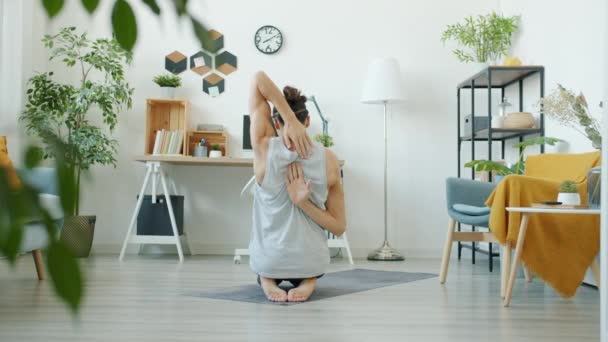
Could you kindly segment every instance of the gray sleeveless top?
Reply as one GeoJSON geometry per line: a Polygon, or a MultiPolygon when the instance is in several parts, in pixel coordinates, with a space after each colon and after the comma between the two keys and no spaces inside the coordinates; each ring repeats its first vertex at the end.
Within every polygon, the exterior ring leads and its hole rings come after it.
{"type": "Polygon", "coordinates": [[[261,185],[256,182],[253,206],[253,223],[249,247],[250,257],[250,266],[253,271],[263,277],[275,279],[310,278],[323,274],[329,262],[329,253],[326,232],[290,200],[285,181],[286,167],[295,161],[301,162],[306,180],[310,178],[312,185],[311,201],[318,207],[324,210],[328,194],[326,170],[325,148],[315,143],[311,156],[307,159],[298,158],[297,153],[288,150],[283,144],[281,138],[276,137],[270,139],[264,179],[261,185]]]}

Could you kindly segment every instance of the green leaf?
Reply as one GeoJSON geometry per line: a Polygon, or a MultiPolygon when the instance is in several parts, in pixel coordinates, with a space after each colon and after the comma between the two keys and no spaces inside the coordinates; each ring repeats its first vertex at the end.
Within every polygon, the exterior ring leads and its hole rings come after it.
{"type": "Polygon", "coordinates": [[[116,0],[112,12],[112,25],[114,34],[121,47],[128,51],[132,50],[137,39],[137,25],[134,13],[130,5],[124,0],[116,0]]]}
{"type": "Polygon", "coordinates": [[[65,246],[63,242],[59,240],[55,240],[51,244],[48,249],[47,263],[49,272],[57,295],[63,299],[69,306],[71,310],[75,313],[77,312],[83,295],[83,291],[82,280],[79,266],[77,261],[70,250],[65,246]]]}
{"type": "Polygon", "coordinates": [[[31,169],[39,165],[40,162],[43,158],[43,152],[39,147],[31,146],[27,149],[25,156],[25,164],[26,168],[31,169]]]}
{"type": "Polygon", "coordinates": [[[173,0],[176,13],[181,17],[183,15],[187,13],[187,4],[188,0],[173,0]]]}
{"type": "Polygon", "coordinates": [[[99,0],[81,0],[83,5],[89,14],[93,14],[97,8],[99,4],[99,0]]]}
{"type": "Polygon", "coordinates": [[[190,17],[193,29],[194,32],[201,45],[201,47],[205,47],[210,46],[211,40],[208,30],[205,28],[203,24],[193,17],[190,17]]]}
{"type": "Polygon", "coordinates": [[[156,2],[156,0],[142,0],[144,4],[146,4],[152,12],[158,16],[159,16],[161,12],[160,8],[156,2]]]}
{"type": "Polygon", "coordinates": [[[525,148],[530,146],[539,145],[554,145],[563,140],[556,138],[550,137],[546,137],[540,136],[542,137],[532,138],[534,139],[529,139],[520,143],[517,143],[512,146],[515,148],[525,148]]]}
{"type": "Polygon", "coordinates": [[[18,222],[14,222],[10,226],[6,243],[6,246],[4,246],[6,257],[12,265],[16,260],[17,254],[20,248],[23,234],[23,225],[18,222]]]}
{"type": "Polygon", "coordinates": [[[64,4],[64,0],[42,0],[42,4],[48,16],[51,18],[55,17],[61,10],[62,9],[64,4]]]}

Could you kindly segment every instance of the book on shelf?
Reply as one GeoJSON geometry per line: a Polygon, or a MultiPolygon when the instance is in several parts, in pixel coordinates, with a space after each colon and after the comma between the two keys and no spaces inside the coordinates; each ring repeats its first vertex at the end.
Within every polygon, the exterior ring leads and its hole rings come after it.
{"type": "Polygon", "coordinates": [[[156,132],[156,135],[152,154],[155,155],[180,154],[183,144],[184,133],[178,130],[172,131],[168,131],[164,129],[156,132]]]}

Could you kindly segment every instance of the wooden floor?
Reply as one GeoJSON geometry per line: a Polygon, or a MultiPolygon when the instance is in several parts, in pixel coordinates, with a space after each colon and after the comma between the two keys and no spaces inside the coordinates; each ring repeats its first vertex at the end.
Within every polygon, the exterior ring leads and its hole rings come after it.
{"type": "MultiPolygon", "coordinates": [[[[493,274],[487,271],[487,261],[481,261],[475,266],[464,260],[460,262],[453,260],[446,285],[441,286],[435,278],[294,306],[262,305],[188,297],[183,294],[192,291],[253,283],[254,278],[246,264],[236,265],[228,257],[190,257],[181,265],[172,257],[129,256],[124,263],[117,262],[117,256],[100,256],[83,261],[83,267],[87,272],[86,300],[80,316],[74,319],[62,304],[55,299],[49,282],[37,282],[31,255],[20,258],[16,269],[12,270],[0,259],[0,341],[289,341],[493,341],[599,341],[599,293],[595,288],[581,287],[574,299],[562,299],[539,281],[526,285],[523,279],[517,279],[511,308],[504,308],[499,297],[500,278],[497,269],[493,274]]],[[[387,270],[438,272],[440,260],[409,260],[397,263],[371,263],[359,260],[356,267],[387,270]]],[[[331,271],[349,269],[349,265],[339,259],[331,264],[331,271]]]]}

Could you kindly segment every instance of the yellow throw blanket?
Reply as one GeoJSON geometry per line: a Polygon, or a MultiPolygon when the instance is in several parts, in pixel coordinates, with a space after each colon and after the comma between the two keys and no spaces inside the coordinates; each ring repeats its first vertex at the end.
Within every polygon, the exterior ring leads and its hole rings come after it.
{"type": "MultiPolygon", "coordinates": [[[[552,286],[558,292],[566,297],[572,297],[582,282],[587,269],[599,251],[599,215],[533,214],[530,218],[522,256],[522,260],[526,267],[552,286]]],[[[491,207],[489,227],[501,244],[511,241],[514,247],[518,237],[521,213],[507,213],[505,207],[525,207],[546,201],[556,201],[561,181],[572,180],[578,183],[582,203],[586,204],[587,170],[600,164],[600,152],[579,154],[549,154],[529,156],[526,161],[526,175],[509,175],[502,180],[485,203],[491,207]]]]}

